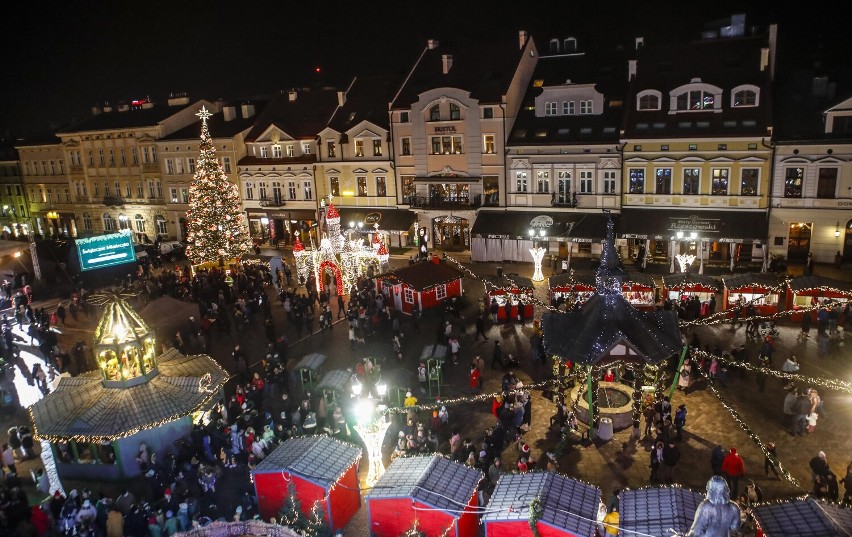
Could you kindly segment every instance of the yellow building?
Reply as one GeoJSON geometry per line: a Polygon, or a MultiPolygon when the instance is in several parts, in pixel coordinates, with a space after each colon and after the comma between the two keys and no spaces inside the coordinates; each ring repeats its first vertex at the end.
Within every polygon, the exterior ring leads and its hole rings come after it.
{"type": "Polygon", "coordinates": [[[71,197],[64,152],[59,139],[51,134],[37,139],[29,139],[16,146],[21,164],[25,192],[28,205],[28,210],[31,220],[28,224],[36,235],[47,238],[76,236],[77,230],[74,218],[73,201],[71,197]]]}
{"type": "Polygon", "coordinates": [[[693,270],[701,270],[706,262],[730,264],[762,264],[766,254],[767,214],[772,168],[772,146],[771,85],[773,74],[775,26],[763,35],[713,37],[675,47],[668,45],[646,45],[638,38],[636,56],[629,64],[631,90],[625,108],[622,171],[622,212],[619,224],[620,236],[629,240],[634,257],[643,247],[651,259],[670,264],[672,272],[686,267],[676,267],[675,255],[694,255],[693,270]]]}
{"type": "Polygon", "coordinates": [[[27,236],[30,230],[30,221],[28,207],[23,182],[21,167],[16,151],[12,146],[3,144],[0,148],[0,211],[0,235],[5,239],[27,236]]]}

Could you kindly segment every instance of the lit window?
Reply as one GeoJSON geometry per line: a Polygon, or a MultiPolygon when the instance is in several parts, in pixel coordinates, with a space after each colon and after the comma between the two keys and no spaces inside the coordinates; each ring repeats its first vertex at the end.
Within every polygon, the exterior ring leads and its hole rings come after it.
{"type": "Polygon", "coordinates": [[[549,193],[550,189],[549,190],[550,183],[549,179],[550,175],[548,170],[536,170],[536,193],[549,193]]]}
{"type": "Polygon", "coordinates": [[[728,195],[729,173],[728,169],[715,168],[711,170],[712,176],[712,184],[711,195],[728,195]]]}
{"type": "MultiPolygon", "coordinates": [[[[265,146],[261,146],[260,149],[260,157],[263,158],[268,158],[268,148],[265,146]]],[[[279,146],[279,151],[280,151],[280,147],[279,146]]],[[[280,156],[280,152],[279,153],[280,156]]]]}
{"type": "Polygon", "coordinates": [[[286,156],[289,157],[293,157],[294,155],[294,147],[292,144],[288,144],[286,147],[286,156]]]}
{"type": "MultiPolygon", "coordinates": [[[[282,156],[282,149],[280,145],[276,144],[272,146],[272,152],[273,158],[281,158],[282,156]]],[[[265,151],[265,147],[261,149],[261,156],[265,158],[265,151]]]]}
{"type": "Polygon", "coordinates": [[[524,193],[528,191],[528,175],[526,171],[517,171],[516,174],[516,192],[520,192],[524,193]]]}
{"type": "Polygon", "coordinates": [[[339,177],[329,177],[330,185],[330,191],[331,195],[336,197],[340,195],[340,190],[339,177]]]}
{"type": "Polygon", "coordinates": [[[485,134],[483,138],[484,140],[484,153],[488,154],[492,154],[496,153],[495,142],[495,134],[485,134]]]}
{"type": "Polygon", "coordinates": [[[312,185],[312,181],[308,180],[303,181],[303,191],[305,200],[313,200],[312,185]]]}
{"type": "Polygon", "coordinates": [[[759,189],[759,168],[745,168],[741,170],[741,186],[740,195],[745,196],[754,196],[758,195],[759,189]]]}
{"type": "Polygon", "coordinates": [[[357,195],[361,197],[368,195],[367,186],[367,178],[364,176],[359,176],[356,178],[357,188],[357,195]]]}
{"type": "Polygon", "coordinates": [[[629,169],[629,192],[632,194],[640,194],[644,193],[645,170],[640,168],[629,169]]]}
{"type": "Polygon", "coordinates": [[[382,197],[387,195],[386,190],[386,177],[382,176],[376,176],[376,195],[382,197]]]}
{"type": "Polygon", "coordinates": [[[336,156],[336,144],[334,140],[328,140],[326,141],[327,151],[327,155],[332,158],[336,156]]]}
{"type": "Polygon", "coordinates": [[[381,139],[374,139],[373,142],[373,156],[381,156],[382,154],[382,143],[381,139]]]}
{"type": "Polygon", "coordinates": [[[401,140],[401,155],[406,156],[411,155],[411,137],[402,137],[401,140]]]}
{"type": "Polygon", "coordinates": [[[364,144],[363,140],[359,139],[355,141],[355,156],[358,157],[363,157],[364,155],[364,144]]]}

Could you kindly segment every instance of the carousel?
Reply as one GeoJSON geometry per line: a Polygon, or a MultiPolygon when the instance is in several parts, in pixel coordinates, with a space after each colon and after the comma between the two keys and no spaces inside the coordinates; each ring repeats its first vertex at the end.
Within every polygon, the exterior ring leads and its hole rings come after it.
{"type": "Polygon", "coordinates": [[[567,312],[549,312],[542,316],[544,347],[547,355],[554,358],[563,386],[573,385],[570,395],[572,407],[579,420],[589,424],[592,435],[604,440],[611,439],[613,431],[626,428],[638,422],[644,398],[643,393],[653,396],[655,392],[659,395],[668,382],[664,375],[665,363],[679,353],[683,345],[676,314],[667,310],[642,311],[633,306],[623,294],[623,274],[614,245],[613,223],[610,219],[599,269],[596,274],[596,290],[578,309],[567,312]]]}
{"type": "Polygon", "coordinates": [[[369,278],[385,271],[390,256],[387,247],[381,239],[377,223],[375,227],[372,242],[368,245],[359,231],[350,230],[346,237],[341,232],[340,215],[333,203],[329,202],[324,215],[324,230],[318,246],[314,244],[312,237],[309,249],[302,244],[297,233],[293,251],[300,281],[304,286],[313,281],[317,290],[322,291],[328,289],[330,294],[343,295],[349,292],[362,276],[369,278]]]}
{"type": "Polygon", "coordinates": [[[93,345],[98,369],[73,377],[62,375],[53,391],[29,408],[36,438],[50,444],[60,479],[121,480],[138,476],[142,472],[137,457],[163,457],[174,448],[174,442],[189,435],[193,423],[221,399],[221,391],[229,375],[213,359],[206,355],[184,356],[175,349],[169,349],[157,356],[154,333],[126,301],[133,295],[117,292],[94,294],[88,301],[104,310],[96,330],[93,345]]]}

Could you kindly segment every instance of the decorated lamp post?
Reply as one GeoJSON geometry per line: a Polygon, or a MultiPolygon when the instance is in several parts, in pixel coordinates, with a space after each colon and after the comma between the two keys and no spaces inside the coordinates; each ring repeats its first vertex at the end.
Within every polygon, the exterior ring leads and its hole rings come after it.
{"type": "Polygon", "coordinates": [[[369,467],[365,482],[367,487],[372,487],[384,473],[385,469],[383,462],[382,446],[390,423],[386,418],[385,412],[386,406],[382,402],[388,387],[382,383],[377,384],[376,389],[379,396],[379,400],[374,400],[369,393],[364,396],[362,384],[353,379],[352,390],[355,401],[354,410],[357,421],[354,428],[366,446],[369,462],[369,467]]]}
{"type": "MultiPolygon", "coordinates": [[[[547,251],[546,248],[538,246],[537,235],[535,229],[530,229],[529,234],[533,242],[533,247],[529,250],[532,256],[534,264],[534,273],[532,277],[532,281],[542,281],[545,279],[542,272],[542,261],[547,251]]],[[[546,237],[546,232],[544,229],[540,229],[538,235],[542,237],[546,237]]]]}

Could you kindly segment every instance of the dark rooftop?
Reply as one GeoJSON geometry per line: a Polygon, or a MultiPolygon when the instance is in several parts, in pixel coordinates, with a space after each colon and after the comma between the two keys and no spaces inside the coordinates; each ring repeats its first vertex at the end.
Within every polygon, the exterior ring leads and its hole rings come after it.
{"type": "Polygon", "coordinates": [[[389,119],[388,104],[398,89],[402,80],[401,76],[375,76],[354,79],[352,86],[347,90],[345,104],[337,109],[329,122],[328,126],[341,134],[364,120],[385,129],[389,129],[389,119]]]}
{"type": "Polygon", "coordinates": [[[274,125],[295,139],[313,138],[325,127],[337,107],[337,90],[324,88],[316,89],[296,90],[296,100],[290,100],[290,92],[283,92],[273,98],[267,107],[260,113],[255,122],[253,128],[246,137],[246,141],[254,141],[267,130],[270,125],[274,125]]]}
{"type": "Polygon", "coordinates": [[[785,502],[755,506],[751,509],[754,515],[766,537],[852,537],[852,509],[824,502],[809,497],[785,502]]]}
{"type": "Polygon", "coordinates": [[[188,108],[199,109],[200,105],[196,102],[188,105],[169,106],[165,104],[156,104],[150,108],[133,107],[126,111],[117,111],[117,107],[113,107],[113,111],[100,113],[59,131],[64,134],[84,132],[145,127],[155,126],[170,117],[188,108]]]}
{"type": "Polygon", "coordinates": [[[712,277],[690,272],[691,273],[682,273],[666,275],[663,276],[664,286],[669,289],[676,290],[698,285],[708,288],[713,288],[717,293],[721,288],[721,284],[719,280],[712,277]]]}
{"type": "MultiPolygon", "coordinates": [[[[248,118],[238,117],[226,122],[221,111],[210,117],[207,121],[209,131],[212,138],[230,138],[252,127],[257,118],[254,116],[248,118]]],[[[198,140],[200,137],[201,125],[201,119],[189,125],[162,138],[164,140],[198,140]]],[[[267,102],[254,102],[255,110],[262,110],[267,102]]],[[[240,107],[237,105],[237,114],[240,115],[240,107]]]]}
{"type": "Polygon", "coordinates": [[[507,92],[520,60],[522,52],[517,34],[497,42],[480,42],[454,45],[441,43],[438,47],[425,50],[392,103],[394,109],[407,108],[418,99],[420,94],[429,90],[442,87],[458,88],[470,92],[471,98],[476,99],[481,103],[500,103],[507,92]],[[452,55],[453,59],[452,67],[447,74],[443,74],[442,54],[452,55]]]}
{"type": "Polygon", "coordinates": [[[723,286],[728,289],[735,289],[754,286],[759,287],[766,287],[771,288],[780,287],[783,283],[777,275],[770,273],[747,273],[730,276],[722,276],[723,286]]]}
{"type": "Polygon", "coordinates": [[[479,471],[438,455],[399,458],[393,461],[379,480],[366,496],[366,500],[390,498],[410,497],[433,507],[455,513],[460,510],[460,506],[467,505],[483,476],[479,471]]]}
{"type": "Polygon", "coordinates": [[[664,488],[649,488],[623,491],[620,495],[619,507],[620,515],[619,526],[620,530],[629,535],[670,535],[672,530],[684,535],[691,527],[697,507],[704,498],[702,494],[678,487],[666,487],[664,488]]]}
{"type": "Polygon", "coordinates": [[[396,269],[382,277],[392,277],[401,282],[405,283],[417,291],[423,291],[432,287],[448,283],[452,281],[463,277],[463,273],[454,267],[442,261],[436,264],[430,261],[419,262],[396,269]]]}

